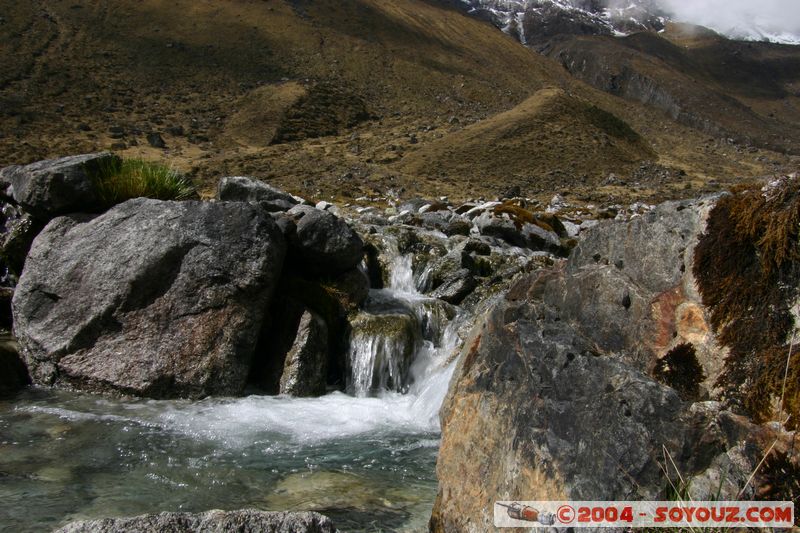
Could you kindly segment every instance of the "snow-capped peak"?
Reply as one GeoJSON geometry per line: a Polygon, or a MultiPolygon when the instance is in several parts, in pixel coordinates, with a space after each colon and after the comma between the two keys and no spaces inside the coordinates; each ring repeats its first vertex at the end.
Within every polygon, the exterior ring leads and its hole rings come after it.
{"type": "MultiPolygon", "coordinates": [[[[772,42],[786,44],[800,44],[800,32],[788,31],[768,18],[774,13],[763,10],[763,16],[759,16],[759,5],[746,3],[747,10],[735,14],[729,10],[707,9],[699,2],[682,3],[675,0],[461,0],[470,12],[488,19],[508,33],[518,37],[524,44],[532,44],[538,40],[545,40],[557,34],[592,34],[624,36],[638,31],[651,30],[660,31],[669,21],[684,22],[705,26],[733,39],[772,42]]],[[[778,3],[784,0],[771,0],[778,3]]],[[[745,3],[739,0],[740,7],[745,3]]]]}

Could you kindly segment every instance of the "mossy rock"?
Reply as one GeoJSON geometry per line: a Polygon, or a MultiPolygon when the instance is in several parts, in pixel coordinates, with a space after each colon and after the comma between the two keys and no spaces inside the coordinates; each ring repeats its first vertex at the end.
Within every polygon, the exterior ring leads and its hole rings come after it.
{"type": "Polygon", "coordinates": [[[759,422],[774,419],[779,413],[773,412],[773,401],[783,397],[782,416],[790,415],[788,426],[796,429],[800,424],[800,358],[787,359],[794,349],[789,343],[789,335],[797,326],[791,311],[800,293],[800,180],[785,177],[764,189],[761,185],[744,186],[721,198],[710,213],[705,234],[701,236],[695,254],[693,269],[704,304],[710,309],[710,321],[721,343],[730,348],[724,370],[717,383],[723,390],[726,398],[746,410],[759,422]]]}

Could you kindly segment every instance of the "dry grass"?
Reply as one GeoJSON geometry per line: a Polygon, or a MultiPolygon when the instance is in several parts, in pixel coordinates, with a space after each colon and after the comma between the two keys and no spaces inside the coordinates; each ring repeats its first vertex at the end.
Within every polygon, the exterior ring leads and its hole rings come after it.
{"type": "Polygon", "coordinates": [[[782,409],[790,414],[789,427],[796,428],[800,417],[800,359],[794,357],[787,366],[787,353],[791,353],[788,337],[794,325],[791,308],[797,298],[800,285],[800,252],[798,248],[798,234],[800,230],[800,182],[795,179],[787,179],[763,192],[758,186],[743,187],[720,200],[710,215],[706,232],[701,238],[695,253],[694,271],[704,303],[711,311],[711,323],[723,344],[731,349],[719,382],[727,398],[743,407],[759,422],[776,418],[771,405],[777,399],[782,398],[782,409]]]}

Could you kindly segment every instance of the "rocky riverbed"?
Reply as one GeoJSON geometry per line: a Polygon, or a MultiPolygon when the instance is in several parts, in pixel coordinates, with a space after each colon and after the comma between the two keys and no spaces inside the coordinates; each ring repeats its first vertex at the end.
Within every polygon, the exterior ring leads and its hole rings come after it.
{"type": "MultiPolygon", "coordinates": [[[[718,389],[726,355],[695,274],[695,249],[721,196],[655,206],[572,207],[559,195],[545,206],[512,190],[496,200],[451,204],[447,198],[407,200],[385,208],[310,202],[248,177],[223,177],[213,201],[170,201],[136,198],[108,208],[93,197],[92,168],[116,156],[90,154],[0,170],[5,228],[2,239],[4,321],[14,334],[1,344],[0,459],[0,497],[14,532],[60,527],[73,520],[211,510],[320,511],[346,531],[420,531],[430,526],[433,531],[491,531],[494,499],[596,499],[665,497],[678,478],[691,481],[692,496],[758,497],[769,476],[748,478],[769,447],[782,469],[796,469],[797,458],[787,454],[795,433],[745,417],[718,389]]],[[[231,515],[164,515],[138,519],[142,524],[261,523],[272,518],[246,511],[231,515]]],[[[286,531],[329,531],[325,519],[298,515],[284,520],[286,531]]],[[[108,521],[68,526],[67,531],[118,531],[131,523],[108,521]]]]}

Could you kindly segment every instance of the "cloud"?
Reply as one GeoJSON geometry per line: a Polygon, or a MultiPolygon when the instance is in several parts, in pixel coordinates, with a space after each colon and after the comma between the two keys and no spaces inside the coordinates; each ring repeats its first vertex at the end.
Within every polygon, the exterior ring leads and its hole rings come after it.
{"type": "Polygon", "coordinates": [[[735,37],[759,38],[765,36],[800,36],[800,1],[796,0],[657,0],[662,9],[673,16],[677,20],[709,27],[719,32],[735,37]]]}

